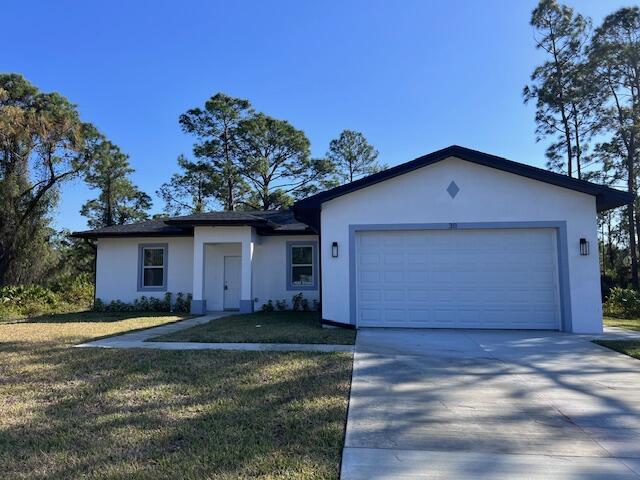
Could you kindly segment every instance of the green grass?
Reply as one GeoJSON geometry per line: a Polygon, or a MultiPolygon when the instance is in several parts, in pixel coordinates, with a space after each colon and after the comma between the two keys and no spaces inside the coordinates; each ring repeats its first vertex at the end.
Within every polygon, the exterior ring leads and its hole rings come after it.
{"type": "Polygon", "coordinates": [[[280,343],[325,344],[354,344],[356,331],[339,328],[321,328],[320,319],[318,312],[298,312],[286,311],[284,312],[260,312],[251,314],[235,315],[215,320],[203,325],[154,338],[150,341],[233,343],[280,343]]]}
{"type": "Polygon", "coordinates": [[[640,359],[640,340],[594,340],[594,343],[601,345],[616,351],[638,359],[640,359]]]}
{"type": "Polygon", "coordinates": [[[103,479],[303,479],[336,479],[343,440],[352,361],[351,355],[302,353],[75,349],[70,346],[94,338],[177,320],[175,316],[128,314],[79,314],[60,317],[39,318],[19,323],[0,324],[0,459],[3,479],[59,479],[74,478],[103,479]]]}
{"type": "Polygon", "coordinates": [[[640,319],[638,318],[627,319],[608,317],[604,317],[604,324],[607,326],[617,327],[634,330],[640,330],[640,319]]]}

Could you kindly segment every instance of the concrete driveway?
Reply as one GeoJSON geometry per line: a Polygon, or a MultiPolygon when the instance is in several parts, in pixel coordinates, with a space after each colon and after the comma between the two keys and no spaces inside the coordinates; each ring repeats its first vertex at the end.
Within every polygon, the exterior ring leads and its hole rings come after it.
{"type": "Polygon", "coordinates": [[[640,479],[640,362],[591,343],[589,338],[558,333],[466,331],[365,330],[358,335],[341,478],[351,480],[395,479],[640,479]]]}

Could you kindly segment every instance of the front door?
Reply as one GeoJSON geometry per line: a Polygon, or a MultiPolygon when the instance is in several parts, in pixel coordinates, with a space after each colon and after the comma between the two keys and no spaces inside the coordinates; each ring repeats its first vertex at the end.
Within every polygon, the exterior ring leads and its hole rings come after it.
{"type": "Polygon", "coordinates": [[[224,256],[224,301],[223,306],[225,310],[238,310],[240,303],[241,271],[241,256],[224,256]]]}

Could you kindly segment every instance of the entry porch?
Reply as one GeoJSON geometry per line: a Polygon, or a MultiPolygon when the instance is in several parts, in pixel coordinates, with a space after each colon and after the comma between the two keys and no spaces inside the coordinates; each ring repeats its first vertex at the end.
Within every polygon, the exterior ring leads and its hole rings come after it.
{"type": "Polygon", "coordinates": [[[238,311],[242,313],[253,313],[254,305],[252,290],[254,250],[256,242],[256,233],[252,227],[205,227],[194,227],[193,282],[193,298],[191,304],[191,314],[202,314],[208,311],[238,311]]]}

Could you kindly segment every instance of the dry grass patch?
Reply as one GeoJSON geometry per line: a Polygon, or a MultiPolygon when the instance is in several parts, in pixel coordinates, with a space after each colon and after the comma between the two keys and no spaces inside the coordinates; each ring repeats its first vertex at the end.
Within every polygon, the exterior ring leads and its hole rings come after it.
{"type": "Polygon", "coordinates": [[[0,459],[2,478],[21,479],[67,478],[212,479],[309,479],[338,478],[338,468],[343,440],[352,358],[345,354],[75,349],[69,346],[98,337],[176,320],[170,316],[136,317],[129,313],[123,318],[100,322],[76,321],[38,321],[0,325],[0,459]]]}

